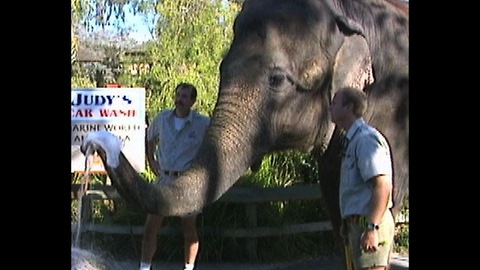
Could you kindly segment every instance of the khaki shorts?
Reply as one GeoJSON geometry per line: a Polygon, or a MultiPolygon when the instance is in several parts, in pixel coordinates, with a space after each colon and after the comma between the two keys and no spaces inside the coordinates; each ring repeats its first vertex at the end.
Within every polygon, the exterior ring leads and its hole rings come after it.
{"type": "MultiPolygon", "coordinates": [[[[161,183],[166,184],[173,182],[178,176],[177,176],[164,175],[157,178],[154,183],[157,185],[161,183]]],[[[187,217],[197,215],[203,212],[200,210],[193,212],[185,214],[179,217],[187,217]]]]}
{"type": "Polygon", "coordinates": [[[387,211],[382,220],[378,231],[379,237],[379,243],[382,243],[375,252],[365,252],[360,247],[360,239],[362,234],[365,230],[366,222],[355,222],[349,221],[347,222],[348,230],[348,239],[353,255],[352,260],[356,269],[366,268],[378,266],[388,266],[391,251],[393,246],[395,226],[393,216],[390,211],[387,211]]]}

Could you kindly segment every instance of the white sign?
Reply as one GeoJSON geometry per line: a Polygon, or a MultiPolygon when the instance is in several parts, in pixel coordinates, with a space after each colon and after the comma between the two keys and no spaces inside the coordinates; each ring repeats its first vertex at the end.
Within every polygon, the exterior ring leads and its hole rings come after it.
{"type": "MultiPolygon", "coordinates": [[[[145,131],[146,127],[145,108],[145,88],[71,88],[71,135],[72,155],[71,172],[85,172],[85,157],[80,151],[80,146],[87,133],[93,131],[106,130],[118,136],[123,143],[122,151],[134,168],[139,172],[145,171],[145,131]]],[[[95,156],[91,171],[94,172],[105,172],[103,164],[98,156],[95,156]]]]}

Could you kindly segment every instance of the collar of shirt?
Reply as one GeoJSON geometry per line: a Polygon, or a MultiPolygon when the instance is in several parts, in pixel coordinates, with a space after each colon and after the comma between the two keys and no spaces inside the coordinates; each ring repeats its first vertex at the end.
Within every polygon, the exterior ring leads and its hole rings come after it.
{"type": "Polygon", "coordinates": [[[348,130],[346,134],[346,139],[347,137],[348,141],[352,141],[351,140],[357,131],[361,126],[365,125],[365,122],[363,118],[358,118],[352,125],[348,130]]]}
{"type": "MultiPolygon", "coordinates": [[[[191,110],[188,115],[185,119],[185,122],[192,122],[193,117],[193,113],[195,113],[191,110]]],[[[177,116],[175,116],[175,111],[173,108],[170,112],[170,116],[169,117],[173,119],[177,116]]]]}

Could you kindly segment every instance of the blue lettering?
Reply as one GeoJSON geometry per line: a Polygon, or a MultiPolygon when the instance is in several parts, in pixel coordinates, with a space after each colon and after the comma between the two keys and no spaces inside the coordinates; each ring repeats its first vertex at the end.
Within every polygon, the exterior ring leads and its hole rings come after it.
{"type": "MultiPolygon", "coordinates": [[[[81,93],[79,93],[72,99],[71,104],[71,106],[82,106],[80,105],[95,106],[112,105],[113,103],[114,98],[119,96],[107,95],[89,95],[81,93]]],[[[127,101],[130,105],[131,102],[130,99],[129,101],[124,95],[123,100],[127,101]]]]}
{"type": "Polygon", "coordinates": [[[127,102],[129,104],[133,103],[132,102],[131,98],[130,100],[125,94],[123,97],[123,100],[127,102]]]}

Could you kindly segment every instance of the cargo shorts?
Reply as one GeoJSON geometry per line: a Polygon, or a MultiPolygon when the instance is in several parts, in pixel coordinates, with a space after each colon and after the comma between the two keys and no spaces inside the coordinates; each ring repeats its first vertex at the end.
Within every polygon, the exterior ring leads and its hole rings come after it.
{"type": "Polygon", "coordinates": [[[367,218],[361,216],[355,220],[351,219],[347,219],[347,232],[349,244],[351,247],[352,253],[352,260],[356,269],[366,268],[380,266],[388,266],[391,252],[393,247],[395,224],[391,211],[387,211],[382,220],[378,231],[379,237],[379,245],[375,252],[365,252],[360,246],[360,239],[366,228],[367,218]]]}

